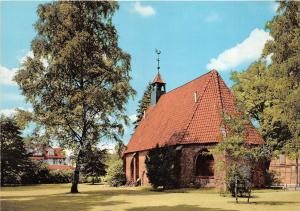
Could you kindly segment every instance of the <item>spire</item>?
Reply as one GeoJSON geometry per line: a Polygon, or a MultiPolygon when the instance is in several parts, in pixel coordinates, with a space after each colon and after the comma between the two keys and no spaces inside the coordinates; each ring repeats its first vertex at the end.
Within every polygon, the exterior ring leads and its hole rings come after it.
{"type": "Polygon", "coordinates": [[[161,51],[157,49],[155,49],[155,51],[157,55],[157,70],[159,75],[160,65],[159,63],[160,61],[159,55],[161,54],[161,51]]]}
{"type": "Polygon", "coordinates": [[[154,79],[152,83],[154,83],[152,84],[156,83],[166,84],[163,80],[159,72],[158,72],[154,79]]]}
{"type": "Polygon", "coordinates": [[[157,54],[157,74],[152,83],[152,88],[151,101],[151,105],[155,105],[158,101],[161,96],[166,93],[166,89],[165,87],[166,83],[163,80],[160,74],[160,59],[159,57],[161,53],[161,51],[157,49],[155,49],[155,53],[157,54]]]}
{"type": "Polygon", "coordinates": [[[161,53],[161,51],[157,49],[155,49],[155,53],[157,54],[157,74],[152,83],[153,84],[157,83],[164,84],[166,83],[162,80],[162,78],[160,74],[160,59],[159,57],[161,53]]]}

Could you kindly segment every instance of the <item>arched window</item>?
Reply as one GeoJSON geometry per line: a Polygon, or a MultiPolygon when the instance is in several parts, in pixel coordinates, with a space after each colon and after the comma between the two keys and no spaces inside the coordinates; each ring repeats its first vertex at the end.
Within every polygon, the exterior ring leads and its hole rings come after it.
{"type": "Polygon", "coordinates": [[[212,155],[207,154],[208,151],[206,150],[204,150],[197,156],[196,161],[196,176],[202,176],[213,177],[214,175],[214,159],[212,155]]]}
{"type": "Polygon", "coordinates": [[[134,158],[132,158],[130,166],[130,177],[132,181],[134,178],[134,158]]]}
{"type": "Polygon", "coordinates": [[[132,160],[131,158],[130,169],[130,176],[131,180],[137,180],[139,177],[139,158],[137,153],[136,152],[133,156],[132,160]]]}

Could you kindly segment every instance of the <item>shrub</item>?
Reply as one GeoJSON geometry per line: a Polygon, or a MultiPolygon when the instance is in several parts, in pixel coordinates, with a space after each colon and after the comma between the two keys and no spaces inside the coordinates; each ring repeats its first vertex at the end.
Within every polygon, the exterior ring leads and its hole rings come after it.
{"type": "Polygon", "coordinates": [[[100,183],[101,181],[101,177],[86,176],[82,176],[80,179],[80,183],[92,183],[92,184],[96,183],[100,183]]]}
{"type": "Polygon", "coordinates": [[[49,178],[48,183],[67,183],[71,182],[72,178],[73,172],[69,170],[50,170],[49,173],[49,178]]]}
{"type": "Polygon", "coordinates": [[[95,148],[91,148],[87,153],[84,160],[84,163],[82,171],[81,171],[83,175],[84,175],[86,179],[83,178],[84,181],[88,181],[86,180],[89,179],[89,182],[93,183],[93,184],[99,180],[97,179],[101,176],[103,176],[107,173],[106,170],[107,166],[105,163],[105,162],[107,158],[107,150],[102,150],[95,148]]]}
{"type": "Polygon", "coordinates": [[[147,174],[150,183],[154,189],[156,189],[161,186],[165,189],[170,189],[178,187],[178,178],[180,171],[180,167],[179,160],[180,156],[178,151],[172,146],[168,146],[160,147],[157,144],[156,148],[149,150],[145,162],[147,170],[147,174]]]}
{"type": "Polygon", "coordinates": [[[237,179],[237,192],[238,196],[245,196],[245,194],[249,194],[251,192],[252,180],[252,170],[250,166],[245,164],[243,165],[234,165],[228,168],[227,171],[226,180],[227,190],[232,194],[230,195],[235,196],[235,191],[236,181],[237,179]]]}
{"type": "Polygon", "coordinates": [[[47,165],[41,162],[34,162],[33,160],[31,167],[29,168],[23,173],[22,178],[22,184],[33,184],[48,183],[49,177],[49,170],[47,167],[47,165]]]}
{"type": "Polygon", "coordinates": [[[30,170],[26,171],[22,176],[22,184],[39,184],[46,183],[50,184],[55,183],[67,183],[71,182],[72,178],[72,171],[68,170],[50,170],[47,168],[47,164],[35,162],[30,170]]]}
{"type": "Polygon", "coordinates": [[[123,162],[121,159],[117,158],[115,158],[110,164],[108,168],[106,179],[107,183],[111,186],[115,187],[119,186],[124,185],[126,181],[125,174],[123,170],[123,162]]]}

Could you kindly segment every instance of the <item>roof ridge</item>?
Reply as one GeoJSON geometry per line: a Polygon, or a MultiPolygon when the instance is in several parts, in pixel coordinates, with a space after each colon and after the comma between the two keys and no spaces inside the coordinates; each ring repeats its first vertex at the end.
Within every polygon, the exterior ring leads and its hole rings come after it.
{"type": "MultiPolygon", "coordinates": [[[[192,121],[194,118],[196,112],[200,104],[201,99],[202,100],[205,93],[207,89],[209,83],[211,82],[213,74],[212,73],[210,77],[207,81],[205,85],[204,90],[201,96],[197,99],[196,98],[197,102],[197,103],[190,119],[190,120],[187,125],[184,131],[184,133],[182,137],[182,141],[186,135],[186,133],[188,130],[190,126],[192,121]],[[199,98],[199,102],[198,100],[199,98]]],[[[211,73],[213,72],[211,71],[205,74],[211,73]]]]}
{"type": "Polygon", "coordinates": [[[165,93],[163,96],[169,94],[171,92],[175,91],[175,90],[180,88],[194,81],[199,79],[200,78],[205,76],[206,75],[211,74],[216,70],[212,70],[208,72],[202,75],[201,75],[194,79],[188,82],[184,83],[184,84],[177,87],[165,93]]]}
{"type": "Polygon", "coordinates": [[[222,112],[223,114],[224,112],[224,106],[223,102],[222,93],[220,85],[220,80],[221,78],[219,74],[217,72],[216,74],[216,78],[217,88],[217,92],[220,102],[220,108],[222,112]]]}

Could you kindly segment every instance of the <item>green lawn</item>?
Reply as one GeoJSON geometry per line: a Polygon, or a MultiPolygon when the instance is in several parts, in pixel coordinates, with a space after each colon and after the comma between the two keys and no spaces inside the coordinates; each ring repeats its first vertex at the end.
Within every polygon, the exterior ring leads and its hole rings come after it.
{"type": "Polygon", "coordinates": [[[300,191],[275,191],[269,190],[259,191],[255,191],[250,204],[246,204],[246,199],[241,199],[240,204],[235,204],[234,199],[229,197],[223,197],[213,190],[189,189],[184,189],[168,192],[154,192],[144,188],[128,188],[130,187],[113,188],[102,185],[91,185],[83,184],[79,185],[80,194],[72,194],[68,193],[71,184],[60,184],[58,185],[44,185],[13,187],[5,187],[1,189],[1,210],[19,210],[38,211],[51,210],[55,211],[68,210],[76,211],[95,210],[127,210],[131,211],[138,210],[147,210],[162,211],[169,210],[173,211],[178,210],[193,210],[214,211],[237,210],[266,211],[270,210],[275,211],[291,210],[293,211],[300,210],[300,191]]]}

